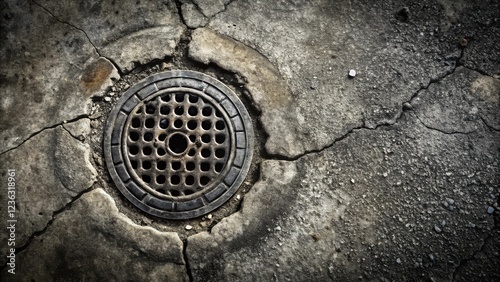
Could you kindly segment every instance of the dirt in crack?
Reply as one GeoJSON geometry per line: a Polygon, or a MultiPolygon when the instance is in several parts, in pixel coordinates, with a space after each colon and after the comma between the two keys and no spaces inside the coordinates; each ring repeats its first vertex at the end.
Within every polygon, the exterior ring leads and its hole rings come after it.
{"type": "MultiPolygon", "coordinates": [[[[164,60],[155,60],[148,64],[136,66],[132,71],[124,74],[120,80],[115,83],[102,99],[96,99],[92,105],[91,116],[96,118],[91,120],[92,131],[90,140],[92,151],[92,160],[98,172],[97,187],[101,187],[115,199],[118,209],[135,223],[144,226],[150,226],[160,231],[166,231],[177,232],[182,239],[199,232],[208,231],[221,220],[239,210],[244,196],[259,178],[259,165],[262,160],[266,136],[259,119],[260,113],[252,103],[245,89],[243,80],[238,75],[220,68],[214,64],[205,65],[187,58],[187,47],[189,43],[191,31],[188,30],[181,39],[173,56],[164,60]],[[146,214],[134,206],[118,191],[107,170],[103,155],[103,137],[104,127],[109,113],[117,101],[126,90],[141,80],[153,74],[169,70],[178,70],[180,69],[197,71],[211,76],[223,82],[235,92],[245,106],[251,117],[254,133],[254,149],[252,161],[249,171],[244,181],[233,197],[220,207],[209,214],[195,219],[178,221],[162,219],[146,214]]],[[[171,150],[175,152],[182,151],[184,144],[182,136],[171,135],[168,141],[171,150]]]]}

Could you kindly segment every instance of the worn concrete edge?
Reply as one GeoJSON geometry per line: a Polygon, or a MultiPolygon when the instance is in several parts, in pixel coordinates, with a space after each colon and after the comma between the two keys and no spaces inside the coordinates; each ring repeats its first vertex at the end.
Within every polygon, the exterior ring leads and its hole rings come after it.
{"type": "MultiPolygon", "coordinates": [[[[99,193],[104,196],[111,202],[112,208],[109,214],[115,215],[119,220],[123,220],[125,223],[130,225],[136,228],[145,229],[149,229],[156,233],[163,233],[171,235],[180,243],[182,242],[180,238],[176,232],[163,232],[151,227],[137,225],[131,220],[123,214],[119,212],[114,199],[101,188],[97,188],[95,183],[88,188],[82,191],[72,198],[65,206],[58,210],[53,212],[52,217],[42,230],[37,231],[32,234],[29,238],[26,244],[20,247],[16,248],[16,255],[18,255],[29,248],[33,240],[40,236],[42,236],[48,231],[50,227],[57,219],[59,215],[71,208],[74,203],[79,200],[85,195],[92,192],[99,193]]],[[[187,263],[183,255],[181,263],[173,262],[178,265],[186,265],[187,263]]],[[[4,270],[7,266],[7,262],[0,268],[0,272],[4,270]]],[[[185,244],[183,244],[183,252],[184,254],[185,244]]]]}

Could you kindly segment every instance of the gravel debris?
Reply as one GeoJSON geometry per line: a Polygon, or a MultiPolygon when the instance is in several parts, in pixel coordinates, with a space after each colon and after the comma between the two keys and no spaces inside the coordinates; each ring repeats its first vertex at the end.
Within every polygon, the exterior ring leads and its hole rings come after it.
{"type": "Polygon", "coordinates": [[[434,230],[437,232],[435,233],[439,233],[438,234],[442,232],[442,230],[439,226],[435,225],[434,230]]]}
{"type": "Polygon", "coordinates": [[[493,206],[489,206],[487,209],[487,213],[491,215],[494,213],[495,209],[493,206]]]}

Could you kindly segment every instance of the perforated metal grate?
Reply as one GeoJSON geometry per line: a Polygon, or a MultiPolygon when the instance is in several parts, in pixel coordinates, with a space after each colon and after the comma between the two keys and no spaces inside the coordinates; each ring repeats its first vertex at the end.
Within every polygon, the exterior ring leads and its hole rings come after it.
{"type": "Polygon", "coordinates": [[[104,143],[105,156],[108,169],[113,180],[125,197],[141,209],[156,216],[172,219],[184,219],[196,217],[207,213],[217,208],[230,198],[241,184],[248,171],[252,157],[253,135],[250,118],[242,103],[230,89],[219,81],[209,76],[197,72],[187,71],[171,71],[150,76],[127,90],[112,111],[107,121],[104,143]]]}

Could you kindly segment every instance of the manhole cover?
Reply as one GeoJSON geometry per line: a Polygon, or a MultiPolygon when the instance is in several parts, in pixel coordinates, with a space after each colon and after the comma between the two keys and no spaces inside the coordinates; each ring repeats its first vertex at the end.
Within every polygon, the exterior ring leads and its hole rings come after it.
{"type": "Polygon", "coordinates": [[[104,150],[107,167],[113,180],[123,195],[136,206],[149,214],[168,219],[185,219],[197,217],[213,210],[225,203],[236,191],[243,181],[249,169],[253,150],[253,131],[250,118],[244,106],[235,94],[220,81],[201,73],[183,70],[166,72],[153,75],[133,86],[125,92],[111,112],[105,128],[104,150]]]}

